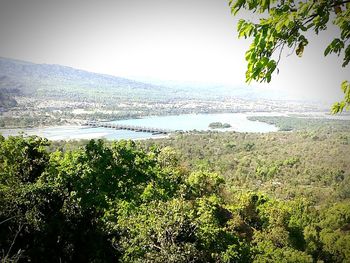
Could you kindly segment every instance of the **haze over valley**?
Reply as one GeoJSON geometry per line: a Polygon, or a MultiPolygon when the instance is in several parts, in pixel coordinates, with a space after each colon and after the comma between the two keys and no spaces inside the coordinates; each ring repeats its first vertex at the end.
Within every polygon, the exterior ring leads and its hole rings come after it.
{"type": "Polygon", "coordinates": [[[285,96],[272,90],[248,87],[235,88],[231,86],[214,84],[183,84],[167,82],[154,84],[108,75],[94,73],[59,65],[40,64],[4,58],[0,58],[0,88],[1,92],[0,103],[1,116],[0,125],[8,128],[29,126],[33,127],[63,124],[75,124],[94,119],[101,120],[113,120],[155,115],[170,115],[196,113],[243,112],[293,112],[328,111],[327,105],[302,101],[287,100],[285,96]]]}

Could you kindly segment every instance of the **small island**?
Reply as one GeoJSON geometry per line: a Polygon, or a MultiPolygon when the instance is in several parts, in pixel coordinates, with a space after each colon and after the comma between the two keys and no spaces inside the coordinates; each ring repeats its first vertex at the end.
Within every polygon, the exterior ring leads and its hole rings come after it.
{"type": "Polygon", "coordinates": [[[213,122],[209,124],[209,127],[212,129],[220,129],[229,128],[232,126],[228,123],[214,122],[213,122]]]}

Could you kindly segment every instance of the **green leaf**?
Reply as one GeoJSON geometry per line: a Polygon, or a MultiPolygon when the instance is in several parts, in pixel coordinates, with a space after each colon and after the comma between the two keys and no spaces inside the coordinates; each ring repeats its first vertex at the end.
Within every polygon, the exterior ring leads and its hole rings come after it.
{"type": "Polygon", "coordinates": [[[348,45],[344,52],[345,54],[343,62],[342,67],[344,67],[348,65],[350,61],[350,45],[348,45]]]}
{"type": "Polygon", "coordinates": [[[304,50],[304,46],[303,42],[300,42],[297,49],[296,48],[296,53],[298,57],[302,57],[303,52],[304,50]]]}
{"type": "Polygon", "coordinates": [[[347,81],[343,81],[341,85],[341,90],[342,88],[343,93],[346,93],[349,89],[350,91],[350,83],[347,81]]]}
{"type": "Polygon", "coordinates": [[[331,46],[330,45],[328,46],[327,47],[324,52],[324,56],[327,56],[331,51],[331,46]]]}

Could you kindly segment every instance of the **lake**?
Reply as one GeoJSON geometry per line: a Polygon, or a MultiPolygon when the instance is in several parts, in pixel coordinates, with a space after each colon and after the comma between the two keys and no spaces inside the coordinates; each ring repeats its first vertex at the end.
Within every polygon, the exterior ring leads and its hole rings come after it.
{"type": "MultiPolygon", "coordinates": [[[[263,133],[276,131],[279,129],[273,125],[255,121],[250,121],[246,118],[249,116],[265,116],[273,114],[261,113],[222,113],[218,114],[188,114],[169,116],[152,116],[139,119],[134,119],[113,121],[110,123],[115,123],[164,129],[174,130],[191,131],[191,130],[204,131],[211,130],[208,126],[210,123],[215,122],[229,123],[232,128],[224,129],[217,129],[220,131],[255,132],[263,133]]],[[[128,139],[143,139],[164,137],[164,135],[153,135],[150,133],[129,131],[127,130],[116,130],[108,128],[97,128],[78,126],[57,126],[55,127],[19,129],[6,129],[0,130],[0,133],[5,136],[16,135],[22,132],[28,135],[36,135],[45,137],[51,140],[93,139],[96,138],[104,138],[109,140],[128,139]]],[[[281,115],[279,114],[275,114],[272,116],[281,115]]]]}

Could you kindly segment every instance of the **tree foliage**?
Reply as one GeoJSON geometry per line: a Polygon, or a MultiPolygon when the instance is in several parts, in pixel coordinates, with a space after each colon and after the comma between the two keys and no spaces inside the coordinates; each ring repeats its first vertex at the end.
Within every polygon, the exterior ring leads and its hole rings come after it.
{"type": "MultiPolygon", "coordinates": [[[[171,147],[160,148],[153,144],[146,151],[132,141],[113,142],[109,146],[101,140],[92,140],[77,149],[52,151],[47,140],[36,137],[10,137],[6,139],[0,136],[0,258],[2,262],[157,262],[317,262],[349,262],[350,234],[349,230],[350,206],[346,198],[341,202],[316,208],[307,199],[279,200],[261,193],[245,191],[231,191],[232,187],[221,175],[204,169],[196,170],[187,169],[179,160],[178,153],[171,147]]],[[[298,165],[299,160],[291,158],[281,163],[273,164],[281,167],[298,165]]]]}
{"type": "MultiPolygon", "coordinates": [[[[253,40],[245,56],[248,66],[246,73],[246,79],[248,83],[254,80],[264,82],[270,82],[273,72],[278,71],[278,64],[280,60],[283,49],[288,48],[294,50],[297,56],[302,57],[305,48],[309,42],[306,36],[306,32],[311,31],[317,34],[322,31],[326,30],[331,21],[339,30],[340,34],[333,39],[325,48],[324,55],[326,56],[332,53],[342,57],[343,62],[341,66],[346,67],[350,61],[350,5],[349,1],[334,0],[334,1],[325,0],[313,1],[298,1],[290,0],[286,1],[266,0],[229,0],[229,5],[233,14],[235,15],[243,10],[248,10],[254,13],[259,18],[259,22],[255,22],[242,19],[238,21],[238,29],[239,37],[252,37],[253,40]]],[[[350,108],[349,82],[344,81],[342,85],[342,89],[345,95],[343,101],[334,104],[332,108],[332,113],[337,113],[350,108]]]]}

